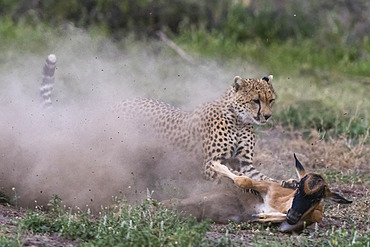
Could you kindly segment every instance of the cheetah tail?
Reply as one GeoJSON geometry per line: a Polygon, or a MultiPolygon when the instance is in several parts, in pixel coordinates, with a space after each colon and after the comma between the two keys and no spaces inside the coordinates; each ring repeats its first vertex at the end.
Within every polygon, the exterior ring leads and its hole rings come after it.
{"type": "Polygon", "coordinates": [[[42,102],[41,104],[43,109],[48,109],[52,107],[51,94],[51,93],[53,89],[55,79],[56,57],[54,54],[50,54],[47,58],[43,68],[42,77],[42,83],[40,87],[40,95],[42,98],[42,102]]]}

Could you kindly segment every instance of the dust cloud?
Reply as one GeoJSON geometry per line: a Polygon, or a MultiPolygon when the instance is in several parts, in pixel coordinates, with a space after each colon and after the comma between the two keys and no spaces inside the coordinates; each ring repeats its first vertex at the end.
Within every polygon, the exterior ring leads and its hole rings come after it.
{"type": "Polygon", "coordinates": [[[195,59],[197,65],[189,65],[159,41],[140,43],[133,42],[117,45],[108,40],[99,38],[92,39],[82,31],[69,32],[64,38],[48,42],[48,49],[41,54],[35,54],[25,50],[0,68],[0,189],[10,196],[15,205],[32,208],[37,205],[45,205],[54,194],[60,195],[64,204],[71,206],[98,208],[111,202],[112,196],[122,196],[131,201],[140,200],[145,197],[147,188],[154,191],[153,197],[160,200],[175,197],[180,197],[205,187],[205,182],[200,173],[202,160],[194,160],[180,150],[164,147],[161,142],[151,137],[150,129],[144,130],[110,117],[109,112],[112,106],[121,100],[138,96],[157,98],[187,110],[221,95],[229,86],[234,76],[252,77],[261,75],[255,67],[241,61],[231,65],[218,64],[199,57],[195,59]],[[56,80],[52,98],[54,107],[47,111],[41,109],[38,89],[41,82],[41,72],[46,56],[51,53],[57,54],[56,80]]]}

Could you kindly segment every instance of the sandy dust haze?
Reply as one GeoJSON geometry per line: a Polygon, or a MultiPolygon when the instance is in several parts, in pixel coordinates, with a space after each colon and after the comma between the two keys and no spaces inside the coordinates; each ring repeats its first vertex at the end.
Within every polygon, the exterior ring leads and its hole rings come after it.
{"type": "Polygon", "coordinates": [[[108,40],[93,41],[82,32],[75,32],[62,40],[50,42],[52,49],[40,54],[32,54],[28,50],[0,68],[0,188],[13,198],[13,202],[20,206],[31,207],[46,203],[53,194],[58,194],[66,205],[73,206],[98,208],[111,202],[112,196],[123,195],[131,201],[140,200],[146,195],[146,187],[154,191],[154,197],[160,200],[172,197],[179,197],[204,187],[204,181],[200,174],[202,160],[193,160],[179,150],[165,148],[147,132],[111,118],[108,113],[113,105],[123,99],[137,96],[156,98],[189,110],[200,104],[218,97],[229,87],[235,74],[245,77],[259,77],[269,72],[259,71],[244,62],[238,63],[232,68],[197,58],[196,65],[189,65],[161,43],[130,44],[125,48],[118,48],[108,40]],[[41,71],[46,57],[50,52],[57,55],[56,81],[52,97],[54,107],[49,111],[43,111],[40,107],[38,89],[41,82],[41,71]]]}

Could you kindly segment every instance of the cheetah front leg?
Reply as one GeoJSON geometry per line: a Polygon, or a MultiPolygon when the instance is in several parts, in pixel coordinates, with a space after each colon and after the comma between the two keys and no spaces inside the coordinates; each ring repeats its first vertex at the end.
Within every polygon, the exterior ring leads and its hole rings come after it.
{"type": "Polygon", "coordinates": [[[267,181],[279,183],[283,188],[287,188],[296,189],[298,183],[297,181],[293,179],[285,180],[277,180],[269,177],[265,175],[261,172],[256,169],[250,162],[241,159],[240,164],[241,167],[240,172],[241,176],[245,176],[251,179],[256,180],[265,180],[267,181]]]}
{"type": "Polygon", "coordinates": [[[241,144],[237,149],[235,157],[239,159],[240,169],[240,174],[254,180],[264,180],[279,183],[282,187],[295,189],[298,183],[295,179],[283,180],[277,180],[269,177],[265,175],[256,169],[252,164],[253,160],[254,146],[255,145],[254,140],[255,136],[254,135],[243,134],[240,142],[241,144]]]}
{"type": "Polygon", "coordinates": [[[265,180],[267,181],[279,183],[281,186],[281,187],[286,188],[296,189],[298,183],[299,182],[294,179],[282,180],[277,180],[269,177],[265,175],[259,171],[252,165],[250,163],[246,163],[242,161],[240,161],[242,167],[240,172],[242,175],[240,176],[245,176],[254,180],[265,180]]]}
{"type": "MultiPolygon", "coordinates": [[[[226,165],[233,174],[240,176],[244,176],[253,180],[264,180],[272,182],[280,183],[282,187],[291,188],[296,188],[296,181],[292,180],[284,181],[279,181],[269,177],[260,172],[252,165],[254,148],[254,141],[255,137],[252,130],[253,126],[251,125],[245,129],[243,134],[238,133],[236,138],[229,136],[229,143],[222,142],[225,140],[215,134],[212,138],[204,141],[203,146],[204,154],[203,173],[208,180],[215,180],[221,177],[211,168],[214,162],[220,162],[226,165]],[[231,141],[234,145],[230,144],[231,141]],[[239,145],[234,146],[235,144],[239,145]]],[[[218,132],[219,135],[222,135],[218,132]]]]}

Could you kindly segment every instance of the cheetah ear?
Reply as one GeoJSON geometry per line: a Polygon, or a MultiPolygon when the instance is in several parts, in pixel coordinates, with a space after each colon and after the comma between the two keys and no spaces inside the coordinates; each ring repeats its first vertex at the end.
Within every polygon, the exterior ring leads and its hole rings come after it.
{"type": "Polygon", "coordinates": [[[273,75],[270,75],[266,77],[261,78],[264,80],[269,83],[271,83],[273,79],[273,75]]]}
{"type": "Polygon", "coordinates": [[[236,92],[240,89],[242,81],[242,78],[239,76],[235,76],[234,79],[234,86],[233,84],[234,89],[236,92]]]}

